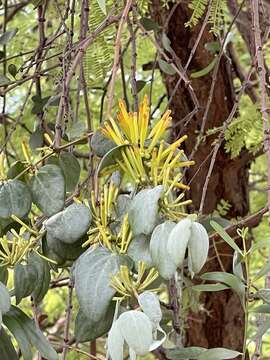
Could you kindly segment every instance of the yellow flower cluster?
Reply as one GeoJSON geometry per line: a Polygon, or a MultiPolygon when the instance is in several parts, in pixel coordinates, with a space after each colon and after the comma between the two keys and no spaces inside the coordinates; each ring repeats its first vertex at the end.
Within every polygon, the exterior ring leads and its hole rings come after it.
{"type": "Polygon", "coordinates": [[[19,234],[13,229],[10,230],[12,236],[9,240],[7,234],[0,238],[0,267],[5,266],[13,266],[22,261],[25,256],[32,247],[34,242],[32,238],[26,240],[24,236],[27,230],[25,227],[21,227],[19,234]]]}
{"type": "Polygon", "coordinates": [[[116,145],[130,145],[125,147],[120,148],[121,158],[116,160],[117,164],[105,169],[106,175],[116,170],[117,167],[123,171],[139,187],[164,185],[165,193],[161,201],[161,210],[170,220],[177,220],[184,215],[182,210],[184,205],[190,204],[191,200],[183,201],[184,193],[177,194],[176,197],[170,195],[176,191],[184,191],[190,188],[183,183],[181,171],[183,167],[189,167],[193,165],[194,161],[185,160],[184,150],[179,150],[180,145],[187,139],[187,135],[182,137],[171,144],[166,143],[164,138],[171,123],[170,110],[166,111],[160,120],[151,129],[148,100],[146,96],[140,105],[138,113],[128,113],[123,101],[119,101],[118,123],[112,117],[106,122],[101,130],[104,135],[114,141],[116,145]]]}
{"type": "Polygon", "coordinates": [[[146,96],[140,105],[138,113],[128,113],[123,101],[119,101],[120,112],[118,114],[118,124],[112,117],[106,122],[101,130],[104,135],[114,141],[117,146],[127,144],[131,145],[121,149],[122,158],[117,160],[118,167],[134,181],[138,185],[151,185],[153,186],[162,185],[169,188],[172,184],[175,188],[182,189],[189,189],[186,185],[181,182],[181,176],[180,169],[184,167],[189,167],[195,163],[192,161],[184,161],[184,151],[177,148],[186,140],[187,136],[182,137],[170,145],[165,143],[164,138],[171,123],[170,110],[166,111],[160,120],[151,129],[148,100],[146,96]]]}
{"type": "MultiPolygon", "coordinates": [[[[120,294],[120,298],[115,297],[115,300],[121,300],[131,297],[135,296],[136,297],[141,293],[151,284],[157,279],[159,275],[157,270],[155,268],[151,268],[147,274],[146,271],[146,264],[142,261],[138,261],[138,272],[136,275],[132,274],[126,265],[120,266],[120,271],[115,275],[111,277],[110,285],[120,294]]],[[[150,291],[156,291],[160,289],[153,289],[150,291]]]]}

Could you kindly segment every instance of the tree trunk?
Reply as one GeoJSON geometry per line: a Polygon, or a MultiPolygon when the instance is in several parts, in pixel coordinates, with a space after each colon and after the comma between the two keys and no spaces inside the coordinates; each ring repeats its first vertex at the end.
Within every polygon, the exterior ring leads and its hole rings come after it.
{"type": "MultiPolygon", "coordinates": [[[[198,313],[190,313],[187,320],[186,345],[191,346],[215,347],[222,346],[242,351],[244,330],[244,315],[237,295],[227,290],[219,293],[204,293],[200,300],[203,305],[203,310],[198,313]]],[[[218,153],[208,188],[203,211],[205,215],[213,212],[221,200],[226,200],[231,206],[227,215],[228,218],[242,217],[247,214],[249,209],[247,183],[248,185],[248,158],[244,155],[231,159],[222,146],[218,153]]],[[[184,134],[189,135],[185,145],[187,155],[190,155],[196,143],[196,139],[200,130],[203,116],[209,95],[212,81],[212,72],[204,76],[196,79],[192,79],[191,84],[197,97],[200,107],[198,112],[183,126],[182,119],[194,109],[194,105],[190,95],[183,82],[176,92],[170,105],[172,113],[174,124],[182,123],[180,126],[176,126],[173,132],[174,139],[184,134]]],[[[151,8],[152,16],[164,30],[169,14],[171,16],[167,26],[166,33],[171,41],[171,46],[184,67],[202,26],[202,21],[195,27],[191,29],[184,25],[190,19],[191,12],[183,1],[176,7],[174,3],[167,8],[163,7],[160,0],[153,0],[151,8]],[[173,15],[170,11],[174,7],[173,15]]],[[[207,118],[205,130],[222,126],[229,114],[234,103],[234,90],[232,84],[232,75],[229,61],[224,55],[220,63],[216,84],[207,118]]],[[[194,157],[196,164],[187,172],[187,183],[197,174],[191,184],[191,189],[188,195],[193,201],[193,210],[198,211],[211,156],[204,164],[204,161],[213,149],[213,141],[216,135],[205,137],[194,157]]],[[[205,44],[216,40],[211,32],[206,28],[188,70],[188,75],[192,72],[205,68],[213,59],[213,54],[206,50],[205,44]]],[[[224,242],[217,246],[223,267],[227,272],[232,272],[232,250],[224,242]]],[[[214,248],[212,247],[209,256],[209,260],[203,271],[222,271],[222,267],[216,256],[214,248]]],[[[169,98],[172,94],[179,77],[163,75],[169,98]]]]}

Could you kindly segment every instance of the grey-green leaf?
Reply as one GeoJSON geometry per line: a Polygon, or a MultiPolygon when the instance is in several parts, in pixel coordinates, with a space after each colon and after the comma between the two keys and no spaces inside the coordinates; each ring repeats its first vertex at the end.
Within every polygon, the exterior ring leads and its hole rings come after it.
{"type": "Polygon", "coordinates": [[[0,269],[0,282],[4,284],[5,286],[7,283],[8,279],[8,275],[9,275],[7,266],[1,266],[0,269]]]}
{"type": "Polygon", "coordinates": [[[124,144],[122,145],[116,146],[107,152],[103,157],[100,162],[97,170],[97,174],[100,174],[101,171],[107,167],[115,164],[117,160],[122,158],[122,155],[121,150],[125,148],[126,147],[131,146],[128,144],[124,144]]]}
{"type": "Polygon", "coordinates": [[[270,289],[262,289],[258,290],[254,295],[255,300],[256,299],[260,299],[264,301],[265,303],[270,304],[270,289]]]}
{"type": "Polygon", "coordinates": [[[164,71],[164,73],[169,75],[173,75],[177,72],[176,71],[173,67],[172,65],[161,59],[159,59],[158,62],[159,66],[163,73],[164,71]]]}
{"type": "Polygon", "coordinates": [[[79,181],[81,168],[80,169],[80,164],[76,157],[72,154],[72,153],[68,152],[66,153],[62,153],[59,157],[59,163],[62,170],[64,174],[66,187],[66,191],[68,192],[72,192],[75,188],[77,185],[79,181]]]}
{"type": "Polygon", "coordinates": [[[241,250],[235,242],[226,232],[223,228],[223,227],[218,224],[218,223],[214,221],[210,221],[210,224],[216,232],[220,235],[222,239],[226,242],[236,251],[240,254],[242,255],[242,251],[241,250]]]}
{"type": "Polygon", "coordinates": [[[265,318],[267,319],[263,321],[258,328],[256,333],[252,338],[254,341],[257,338],[261,338],[270,328],[270,318],[268,317],[265,318]]]}
{"type": "Polygon", "coordinates": [[[217,284],[202,284],[193,286],[192,289],[198,291],[213,292],[225,290],[230,289],[230,287],[226,285],[219,283],[215,283],[217,284]]]}
{"type": "Polygon", "coordinates": [[[153,31],[159,30],[160,27],[159,26],[155,21],[150,18],[142,17],[140,20],[141,25],[143,26],[146,31],[148,31],[155,30],[153,31]]]}
{"type": "Polygon", "coordinates": [[[69,264],[75,260],[83,253],[84,249],[82,248],[82,244],[85,240],[84,237],[75,242],[71,244],[64,243],[59,239],[52,237],[47,234],[46,239],[43,243],[43,249],[45,256],[57,262],[58,265],[64,266],[69,264]]]}
{"type": "Polygon", "coordinates": [[[33,254],[29,257],[28,264],[34,268],[37,275],[37,279],[35,288],[32,294],[34,300],[36,304],[40,303],[46,294],[49,288],[50,280],[50,269],[48,264],[46,261],[36,254],[33,254]]]}
{"type": "Polygon", "coordinates": [[[115,147],[115,143],[110,139],[106,137],[103,134],[100,130],[96,130],[91,138],[91,147],[94,152],[98,157],[102,157],[111,150],[115,147]]]}
{"type": "Polygon", "coordinates": [[[101,320],[107,310],[115,291],[110,285],[110,280],[111,276],[116,274],[119,271],[120,265],[123,262],[120,256],[112,253],[105,249],[101,248],[94,249],[90,248],[83,254],[82,254],[76,262],[74,271],[75,285],[77,296],[81,309],[86,317],[92,321],[97,322],[101,320]]]}
{"type": "MultiPolygon", "coordinates": [[[[5,314],[3,319],[4,323],[14,335],[17,340],[16,334],[20,333],[20,337],[24,333],[27,340],[31,344],[40,352],[41,356],[49,360],[57,360],[58,358],[56,351],[55,351],[41,331],[41,330],[37,328],[34,322],[23,312],[19,308],[12,306],[9,312],[5,314]]],[[[28,353],[27,357],[23,356],[25,360],[32,360],[28,353]]]]}
{"type": "Polygon", "coordinates": [[[33,197],[33,200],[37,206],[38,206],[45,216],[50,216],[62,210],[64,206],[65,198],[65,179],[61,168],[55,165],[49,164],[40,168],[36,175],[33,176],[31,183],[31,189],[33,197]]]}
{"type": "Polygon", "coordinates": [[[175,348],[166,350],[166,357],[171,360],[185,360],[190,359],[188,360],[193,360],[197,359],[199,355],[205,351],[206,351],[206,349],[201,347],[188,347],[186,348],[175,348]]]}
{"type": "Polygon", "coordinates": [[[38,128],[32,133],[29,140],[29,144],[31,149],[34,150],[43,146],[44,138],[44,130],[38,128]]]}
{"type": "Polygon", "coordinates": [[[215,57],[206,67],[198,71],[194,72],[193,71],[190,75],[191,78],[199,78],[205,76],[211,71],[212,71],[215,66],[217,62],[218,57],[215,57]]]}
{"type": "Polygon", "coordinates": [[[135,265],[140,261],[144,261],[146,264],[148,268],[153,266],[153,262],[151,257],[149,244],[150,246],[149,238],[148,238],[144,235],[139,235],[135,237],[134,237],[131,242],[129,246],[128,251],[127,253],[130,258],[134,261],[135,265]]]}
{"type": "Polygon", "coordinates": [[[18,30],[18,28],[13,28],[15,29],[12,29],[8,31],[7,31],[0,36],[0,46],[6,45],[16,34],[18,30]]]}
{"type": "Polygon", "coordinates": [[[0,330],[1,328],[2,318],[3,314],[4,314],[9,311],[11,305],[11,301],[9,293],[7,289],[4,284],[0,282],[0,330]]]}
{"type": "Polygon", "coordinates": [[[0,346],[1,360],[17,360],[19,359],[17,354],[14,348],[11,340],[10,337],[2,327],[0,330],[0,346]]]}
{"type": "Polygon", "coordinates": [[[265,264],[261,269],[255,276],[254,281],[258,280],[259,279],[265,275],[270,272],[270,262],[269,262],[265,264]]]}
{"type": "Polygon", "coordinates": [[[0,183],[0,217],[5,218],[9,218],[12,214],[18,216],[16,217],[22,218],[28,214],[31,208],[32,199],[31,194],[28,187],[22,181],[14,179],[9,180],[0,183]]]}
{"type": "Polygon", "coordinates": [[[54,215],[48,219],[45,223],[45,227],[47,231],[49,237],[53,238],[58,239],[63,242],[68,244],[72,244],[79,240],[88,230],[91,222],[92,217],[89,208],[82,204],[78,204],[74,203],[62,211],[54,215]]]}
{"type": "Polygon", "coordinates": [[[36,286],[38,276],[35,267],[34,267],[30,265],[23,265],[18,263],[15,267],[14,276],[15,295],[16,299],[16,304],[19,304],[21,300],[25,297],[29,296],[34,290],[36,286]]]}
{"type": "Polygon", "coordinates": [[[108,308],[107,312],[103,316],[101,320],[96,322],[89,318],[85,316],[83,312],[80,309],[76,317],[75,324],[75,337],[77,342],[81,342],[92,341],[102,336],[109,331],[111,327],[114,315],[114,310],[115,304],[111,303],[108,308]]]}
{"type": "Polygon", "coordinates": [[[117,215],[122,218],[128,211],[130,205],[132,200],[130,196],[125,194],[120,194],[117,198],[117,203],[116,207],[117,215]]]}
{"type": "Polygon", "coordinates": [[[159,209],[159,199],[161,198],[163,191],[163,186],[159,185],[151,189],[146,189],[142,190],[135,196],[130,205],[128,213],[129,221],[134,236],[141,234],[150,235],[153,230],[159,221],[159,217],[158,213],[159,209]]]}
{"type": "Polygon", "coordinates": [[[175,225],[176,224],[170,221],[166,221],[155,228],[152,234],[150,242],[150,251],[154,266],[157,268],[160,274],[164,279],[168,280],[172,278],[177,268],[176,264],[172,260],[168,252],[167,247],[168,239],[170,234],[175,225]]]}
{"type": "Polygon", "coordinates": [[[236,276],[230,273],[222,272],[209,272],[204,274],[200,277],[204,280],[222,282],[224,283],[235,291],[239,296],[243,303],[245,296],[245,286],[241,280],[236,276]]]}
{"type": "Polygon", "coordinates": [[[224,348],[213,348],[203,352],[198,356],[198,360],[218,360],[229,359],[233,359],[240,355],[241,354],[240,352],[224,348]]]}

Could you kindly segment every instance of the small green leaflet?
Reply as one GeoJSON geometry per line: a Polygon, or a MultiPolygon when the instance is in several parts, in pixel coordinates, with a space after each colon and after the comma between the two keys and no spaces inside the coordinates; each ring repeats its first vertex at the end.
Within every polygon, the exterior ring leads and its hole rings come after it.
{"type": "Polygon", "coordinates": [[[196,79],[194,78],[199,78],[205,76],[210,72],[211,72],[215,65],[217,61],[217,57],[215,57],[205,68],[200,70],[196,72],[191,73],[190,77],[196,79]]]}
{"type": "Polygon", "coordinates": [[[177,72],[176,71],[173,67],[172,65],[161,59],[159,59],[158,62],[160,69],[165,73],[169,75],[173,75],[177,72]]]}
{"type": "Polygon", "coordinates": [[[214,221],[210,221],[210,224],[216,232],[220,235],[222,239],[236,251],[243,256],[243,254],[241,250],[235,242],[226,232],[218,223],[214,221]]]}
{"type": "Polygon", "coordinates": [[[192,287],[193,290],[200,291],[207,291],[212,292],[226,290],[226,289],[230,289],[230,287],[226,285],[219,283],[215,283],[217,284],[206,284],[196,285],[192,287]]]}
{"type": "Polygon", "coordinates": [[[105,15],[107,14],[106,9],[106,0],[97,0],[99,6],[102,11],[105,15]]]}
{"type": "Polygon", "coordinates": [[[209,349],[203,352],[198,356],[198,360],[216,360],[233,359],[242,354],[240,352],[224,348],[211,348],[213,349],[209,349]]]}
{"type": "Polygon", "coordinates": [[[0,36],[0,46],[3,46],[7,44],[16,34],[18,30],[18,28],[13,28],[15,29],[12,29],[4,33],[0,36]]]}
{"type": "Polygon", "coordinates": [[[245,294],[245,286],[241,280],[236,276],[230,273],[222,272],[207,272],[209,273],[204,273],[201,277],[203,280],[223,282],[224,283],[230,287],[237,293],[241,300],[242,304],[244,304],[245,294]]]}
{"type": "Polygon", "coordinates": [[[160,27],[159,26],[155,21],[150,18],[144,17],[143,16],[140,20],[141,25],[143,26],[146,31],[151,31],[151,30],[155,31],[159,30],[160,27]]]}

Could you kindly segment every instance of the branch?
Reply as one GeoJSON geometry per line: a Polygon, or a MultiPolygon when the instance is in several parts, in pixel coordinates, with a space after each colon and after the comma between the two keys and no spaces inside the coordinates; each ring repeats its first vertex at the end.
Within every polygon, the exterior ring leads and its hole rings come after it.
{"type": "MultiPolygon", "coordinates": [[[[246,227],[252,228],[258,226],[261,221],[263,217],[268,211],[268,207],[264,207],[257,212],[243,219],[236,224],[231,225],[224,228],[225,231],[232,237],[233,237],[237,234],[237,230],[246,227]]],[[[221,236],[217,233],[214,234],[210,236],[210,241],[215,241],[220,240],[221,236]]]]}
{"type": "Polygon", "coordinates": [[[260,98],[260,108],[262,116],[263,124],[263,129],[264,139],[263,141],[264,149],[267,159],[267,166],[268,188],[267,192],[268,196],[268,208],[270,211],[270,137],[269,114],[269,110],[267,88],[266,75],[266,71],[263,53],[263,45],[261,37],[261,32],[259,16],[259,0],[252,0],[251,2],[253,22],[254,40],[255,45],[254,58],[254,62],[257,66],[257,70],[259,78],[260,98]]]}

